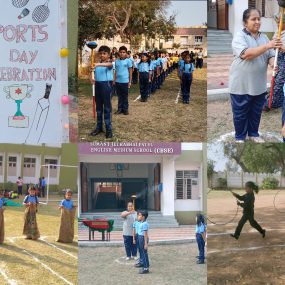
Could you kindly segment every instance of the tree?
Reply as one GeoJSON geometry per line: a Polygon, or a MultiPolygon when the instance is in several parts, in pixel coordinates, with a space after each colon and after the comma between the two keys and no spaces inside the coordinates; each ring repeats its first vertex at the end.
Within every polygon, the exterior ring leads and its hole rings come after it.
{"type": "Polygon", "coordinates": [[[164,38],[170,37],[175,30],[175,16],[173,15],[169,17],[166,16],[166,10],[170,3],[170,0],[144,1],[133,1],[127,0],[123,1],[107,0],[79,0],[79,26],[80,32],[79,43],[79,47],[84,46],[85,41],[91,38],[94,39],[104,37],[109,38],[119,34],[123,42],[128,42],[132,45],[137,45],[138,39],[140,36],[140,41],[143,34],[146,38],[154,38],[158,35],[164,38]]]}
{"type": "Polygon", "coordinates": [[[260,144],[246,143],[244,144],[226,144],[224,147],[224,153],[226,157],[233,160],[241,167],[244,172],[254,172],[275,173],[281,171],[282,175],[285,175],[285,145],[278,143],[266,143],[260,144]]]}
{"type": "Polygon", "coordinates": [[[215,162],[212,160],[208,160],[207,163],[207,175],[209,186],[211,189],[212,187],[212,181],[213,175],[215,171],[214,170],[215,166],[215,162]]]}

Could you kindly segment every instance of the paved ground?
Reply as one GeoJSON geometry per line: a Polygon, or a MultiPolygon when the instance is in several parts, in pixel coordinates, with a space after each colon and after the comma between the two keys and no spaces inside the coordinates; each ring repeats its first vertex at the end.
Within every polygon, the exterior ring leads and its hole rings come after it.
{"type": "MultiPolygon", "coordinates": [[[[232,113],[230,100],[223,101],[208,102],[208,106],[207,111],[208,115],[207,119],[208,123],[207,126],[208,132],[207,134],[208,138],[208,142],[221,138],[221,136],[234,131],[232,113]]],[[[269,112],[263,112],[261,120],[260,128],[260,132],[266,134],[266,141],[277,141],[282,139],[281,134],[281,117],[282,113],[280,108],[277,110],[272,110],[269,112]],[[277,137],[272,139],[268,136],[273,135],[277,137]]]]}
{"type": "MultiPolygon", "coordinates": [[[[220,55],[213,55],[207,59],[208,64],[207,73],[207,90],[210,90],[224,88],[228,88],[229,70],[233,59],[233,55],[231,54],[222,54],[220,55]]],[[[268,83],[271,82],[272,71],[271,68],[268,68],[268,83]]]]}
{"type": "Polygon", "coordinates": [[[133,267],[134,261],[125,262],[124,257],[125,253],[123,247],[117,248],[79,248],[79,284],[83,285],[87,284],[130,285],[136,284],[137,285],[184,285],[188,284],[195,285],[207,285],[207,276],[206,265],[197,265],[195,256],[197,255],[197,245],[193,242],[192,244],[176,245],[152,246],[149,247],[150,270],[150,274],[146,275],[142,275],[138,274],[138,269],[133,267]]]}
{"type": "MultiPolygon", "coordinates": [[[[149,236],[151,241],[159,241],[164,240],[168,241],[172,240],[195,239],[195,227],[193,226],[182,226],[184,227],[174,228],[150,229],[149,236]]],[[[78,240],[81,241],[88,241],[89,239],[89,233],[88,229],[84,226],[80,226],[79,228],[78,235],[78,240]]],[[[111,232],[111,241],[116,242],[123,242],[122,239],[122,232],[120,231],[115,231],[111,232]]],[[[95,240],[100,240],[101,238],[101,233],[97,232],[95,232],[95,240]]]]}

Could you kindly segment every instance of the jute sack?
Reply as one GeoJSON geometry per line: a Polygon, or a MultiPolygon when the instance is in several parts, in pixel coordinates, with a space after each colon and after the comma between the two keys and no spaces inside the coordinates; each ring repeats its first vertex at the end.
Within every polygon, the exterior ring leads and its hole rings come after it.
{"type": "Polygon", "coordinates": [[[3,212],[4,214],[4,210],[2,207],[0,210],[0,244],[3,244],[4,240],[4,216],[3,212]]]}
{"type": "Polygon", "coordinates": [[[24,215],[24,224],[23,235],[28,239],[36,240],[40,237],[40,233],[38,227],[36,217],[37,210],[37,206],[33,204],[27,207],[26,207],[24,215]]]}
{"type": "Polygon", "coordinates": [[[71,210],[65,209],[67,208],[62,208],[61,211],[61,216],[59,232],[59,236],[57,240],[57,242],[68,243],[72,243],[74,238],[74,223],[76,208],[74,208],[71,210]]]}

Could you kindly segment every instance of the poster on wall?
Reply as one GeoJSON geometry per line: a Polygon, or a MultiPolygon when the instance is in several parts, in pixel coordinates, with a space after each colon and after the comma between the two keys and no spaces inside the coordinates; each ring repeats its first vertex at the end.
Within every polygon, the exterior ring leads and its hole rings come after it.
{"type": "Polygon", "coordinates": [[[64,91],[62,82],[67,80],[67,67],[67,61],[62,60],[60,53],[63,41],[63,29],[62,8],[60,1],[40,0],[36,1],[26,0],[7,0],[2,3],[0,11],[0,99],[1,103],[0,120],[1,129],[0,136],[0,142],[34,144],[67,142],[63,135],[63,124],[68,123],[63,119],[64,113],[61,104],[61,97],[64,91]]]}

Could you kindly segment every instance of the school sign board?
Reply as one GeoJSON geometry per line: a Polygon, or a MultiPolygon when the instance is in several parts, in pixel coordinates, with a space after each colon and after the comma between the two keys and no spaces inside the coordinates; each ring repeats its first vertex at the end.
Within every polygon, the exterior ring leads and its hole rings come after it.
{"type": "Polygon", "coordinates": [[[153,142],[155,143],[147,142],[92,142],[90,143],[78,143],[78,151],[79,155],[144,155],[142,156],[149,155],[181,155],[181,143],[159,143],[153,142]]]}
{"type": "Polygon", "coordinates": [[[61,104],[61,97],[68,94],[67,57],[60,57],[61,48],[66,48],[67,38],[66,0],[53,1],[47,0],[6,0],[1,2],[0,17],[0,103],[1,108],[0,115],[1,130],[0,135],[0,142],[36,144],[43,143],[60,143],[69,141],[68,118],[68,105],[61,104]]]}

